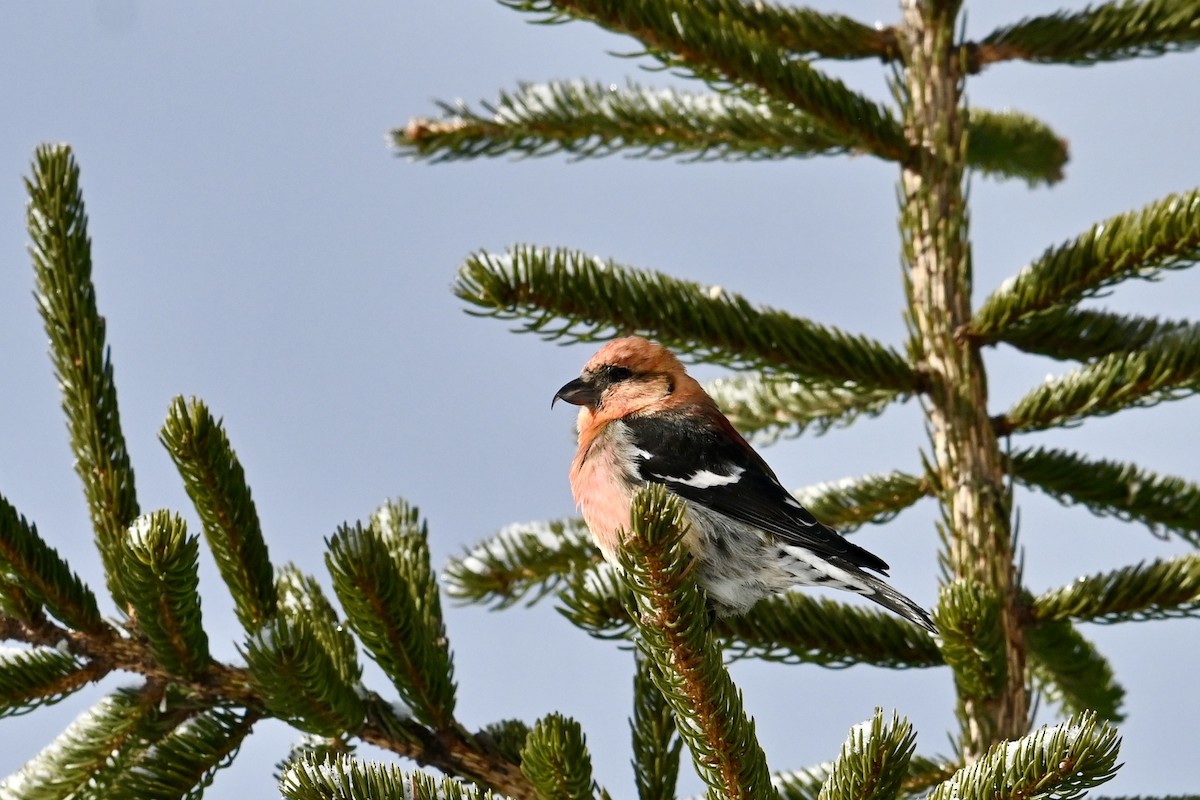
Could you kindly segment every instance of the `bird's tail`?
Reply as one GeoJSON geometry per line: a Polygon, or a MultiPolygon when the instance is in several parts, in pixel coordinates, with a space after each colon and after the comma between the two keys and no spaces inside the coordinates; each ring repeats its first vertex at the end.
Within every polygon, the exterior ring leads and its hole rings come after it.
{"type": "Polygon", "coordinates": [[[932,633],[937,634],[937,629],[930,616],[922,607],[881,580],[864,572],[855,576],[869,588],[869,592],[862,592],[863,596],[868,598],[932,633]]]}

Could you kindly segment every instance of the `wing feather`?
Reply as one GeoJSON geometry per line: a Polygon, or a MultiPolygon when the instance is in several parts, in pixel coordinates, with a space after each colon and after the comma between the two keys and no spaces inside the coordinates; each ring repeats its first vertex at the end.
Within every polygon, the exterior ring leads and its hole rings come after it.
{"type": "Polygon", "coordinates": [[[821,523],[784,488],[768,465],[723,416],[717,415],[699,425],[693,416],[658,415],[626,418],[625,422],[638,450],[637,467],[643,480],[662,484],[685,500],[768,533],[783,543],[805,548],[822,557],[836,559],[886,575],[887,563],[868,551],[846,540],[834,530],[821,523]]]}

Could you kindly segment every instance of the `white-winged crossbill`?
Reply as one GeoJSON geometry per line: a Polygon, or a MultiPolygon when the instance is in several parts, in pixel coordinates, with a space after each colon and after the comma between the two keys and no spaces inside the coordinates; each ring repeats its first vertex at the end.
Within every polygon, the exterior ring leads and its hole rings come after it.
{"type": "Polygon", "coordinates": [[[925,610],[866,570],[885,575],[888,565],[879,557],[848,541],[816,519],[782,485],[761,456],[740,435],[711,398],[668,349],[639,337],[611,340],[587,362],[580,377],[565,384],[554,397],[581,407],[578,417],[578,448],[569,473],[574,497],[602,554],[613,562],[621,531],[629,528],[632,495],[648,483],[659,483],[686,502],[684,542],[693,559],[693,573],[716,615],[743,614],[762,598],[798,585],[824,586],[859,593],[933,633],[937,630],[925,610]]]}

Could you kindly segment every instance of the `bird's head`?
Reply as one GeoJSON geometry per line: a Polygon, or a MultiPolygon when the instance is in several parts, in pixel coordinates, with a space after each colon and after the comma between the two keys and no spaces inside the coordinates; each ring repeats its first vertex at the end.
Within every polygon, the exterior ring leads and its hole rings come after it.
{"type": "Polygon", "coordinates": [[[668,410],[704,396],[702,389],[686,372],[679,360],[666,348],[638,336],[613,340],[600,349],[585,365],[580,376],[560,388],[553,398],[582,407],[580,418],[581,430],[587,423],[601,424],[633,414],[668,410]]]}

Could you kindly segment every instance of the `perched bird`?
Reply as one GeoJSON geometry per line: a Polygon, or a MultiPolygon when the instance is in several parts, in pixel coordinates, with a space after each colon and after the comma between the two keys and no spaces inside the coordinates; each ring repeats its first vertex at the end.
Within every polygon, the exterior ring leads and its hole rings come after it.
{"type": "Polygon", "coordinates": [[[816,520],[781,484],[771,469],[730,423],[711,398],[669,350],[645,339],[630,336],[606,343],[585,365],[580,377],[561,387],[554,397],[578,406],[578,448],[569,473],[574,497],[599,548],[609,561],[614,561],[620,531],[629,527],[631,500],[637,489],[656,482],[686,501],[687,530],[684,542],[694,560],[693,573],[717,615],[743,614],[761,599],[796,585],[821,585],[859,593],[922,627],[937,632],[927,612],[866,570],[886,575],[887,563],[816,520]]]}

